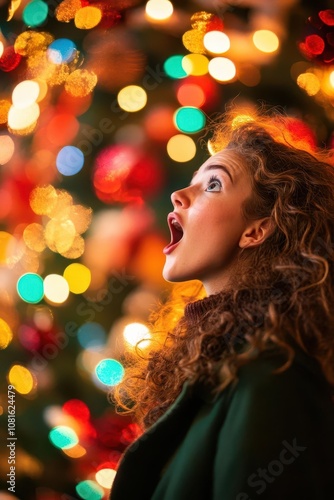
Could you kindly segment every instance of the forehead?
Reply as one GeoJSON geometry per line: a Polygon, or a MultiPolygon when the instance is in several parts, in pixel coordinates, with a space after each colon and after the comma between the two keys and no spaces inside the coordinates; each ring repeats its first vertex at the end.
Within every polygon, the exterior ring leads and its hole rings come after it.
{"type": "Polygon", "coordinates": [[[236,176],[240,173],[245,171],[244,166],[245,168],[245,163],[242,158],[240,154],[233,150],[229,149],[225,149],[213,155],[204,162],[196,173],[203,173],[209,166],[216,165],[223,165],[230,169],[232,175],[236,176]]]}

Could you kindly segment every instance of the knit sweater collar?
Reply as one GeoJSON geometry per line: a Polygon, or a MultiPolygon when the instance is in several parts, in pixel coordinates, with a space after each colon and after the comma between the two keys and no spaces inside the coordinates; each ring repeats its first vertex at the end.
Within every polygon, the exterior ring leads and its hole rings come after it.
{"type": "Polygon", "coordinates": [[[220,303],[224,301],[224,292],[219,292],[219,293],[211,295],[197,301],[188,303],[185,307],[184,316],[186,320],[190,323],[194,323],[198,321],[204,314],[213,309],[220,303]]]}

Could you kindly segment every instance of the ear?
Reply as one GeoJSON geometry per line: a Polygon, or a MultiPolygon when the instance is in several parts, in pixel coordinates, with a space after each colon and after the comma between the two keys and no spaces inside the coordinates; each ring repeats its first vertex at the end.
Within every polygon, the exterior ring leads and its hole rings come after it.
{"type": "Polygon", "coordinates": [[[242,234],[239,241],[239,247],[244,248],[257,246],[263,243],[268,236],[272,233],[274,229],[274,225],[271,218],[265,216],[265,218],[254,220],[256,221],[251,221],[242,234]]]}

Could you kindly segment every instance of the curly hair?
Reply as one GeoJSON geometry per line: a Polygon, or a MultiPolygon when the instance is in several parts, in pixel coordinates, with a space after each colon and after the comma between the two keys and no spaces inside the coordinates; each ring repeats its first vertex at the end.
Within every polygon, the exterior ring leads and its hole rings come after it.
{"type": "MultiPolygon", "coordinates": [[[[145,356],[140,350],[129,360],[125,379],[115,390],[113,397],[119,407],[132,412],[145,427],[152,425],[175,400],[186,380],[208,385],[214,391],[220,391],[237,378],[238,368],[274,345],[286,355],[286,362],[275,372],[284,371],[292,364],[297,346],[317,361],[334,392],[334,171],[329,154],[312,149],[310,145],[302,142],[294,136],[291,118],[277,115],[234,120],[229,117],[216,124],[209,145],[213,153],[227,148],[239,155],[251,178],[252,194],[243,204],[243,215],[247,220],[268,217],[272,219],[274,230],[260,246],[243,249],[238,257],[237,270],[229,287],[218,294],[208,310],[195,319],[183,314],[174,296],[153,318],[154,346],[145,356]]],[[[183,308],[191,307],[191,303],[202,290],[198,289],[192,297],[183,297],[183,308]]],[[[177,285],[176,292],[181,294],[177,285]]]]}

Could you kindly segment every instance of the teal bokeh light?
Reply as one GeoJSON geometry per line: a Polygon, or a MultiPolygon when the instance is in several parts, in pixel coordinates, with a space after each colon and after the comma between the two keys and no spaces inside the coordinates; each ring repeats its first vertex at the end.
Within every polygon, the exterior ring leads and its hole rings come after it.
{"type": "Polygon", "coordinates": [[[175,124],[180,131],[184,133],[195,133],[201,131],[205,126],[206,122],[206,118],[204,113],[199,109],[195,107],[183,107],[178,109],[175,113],[174,118],[175,124]]]}
{"type": "Polygon", "coordinates": [[[17,291],[21,299],[29,303],[35,304],[41,301],[44,295],[44,285],[42,277],[35,273],[26,273],[20,277],[17,283],[17,291]]]}
{"type": "Polygon", "coordinates": [[[76,489],[77,494],[84,500],[100,500],[103,498],[104,494],[104,490],[95,482],[91,480],[85,480],[77,484],[76,489]]]}
{"type": "Polygon", "coordinates": [[[174,55],[170,57],[164,62],[164,63],[163,67],[165,72],[170,78],[177,79],[186,78],[187,74],[183,68],[182,65],[183,55],[174,55]]]}
{"type": "Polygon", "coordinates": [[[58,448],[63,449],[70,448],[78,444],[78,437],[74,430],[69,427],[65,426],[57,426],[52,429],[49,434],[49,438],[53,445],[58,448]]]}
{"type": "Polygon", "coordinates": [[[44,1],[40,0],[34,0],[27,4],[23,11],[22,17],[25,24],[30,27],[35,27],[39,26],[44,23],[47,18],[48,14],[48,5],[44,1]]]}
{"type": "Polygon", "coordinates": [[[124,368],[121,363],[114,359],[104,359],[96,365],[95,372],[97,377],[99,381],[108,386],[112,386],[116,385],[122,381],[124,374],[124,368]]]}

